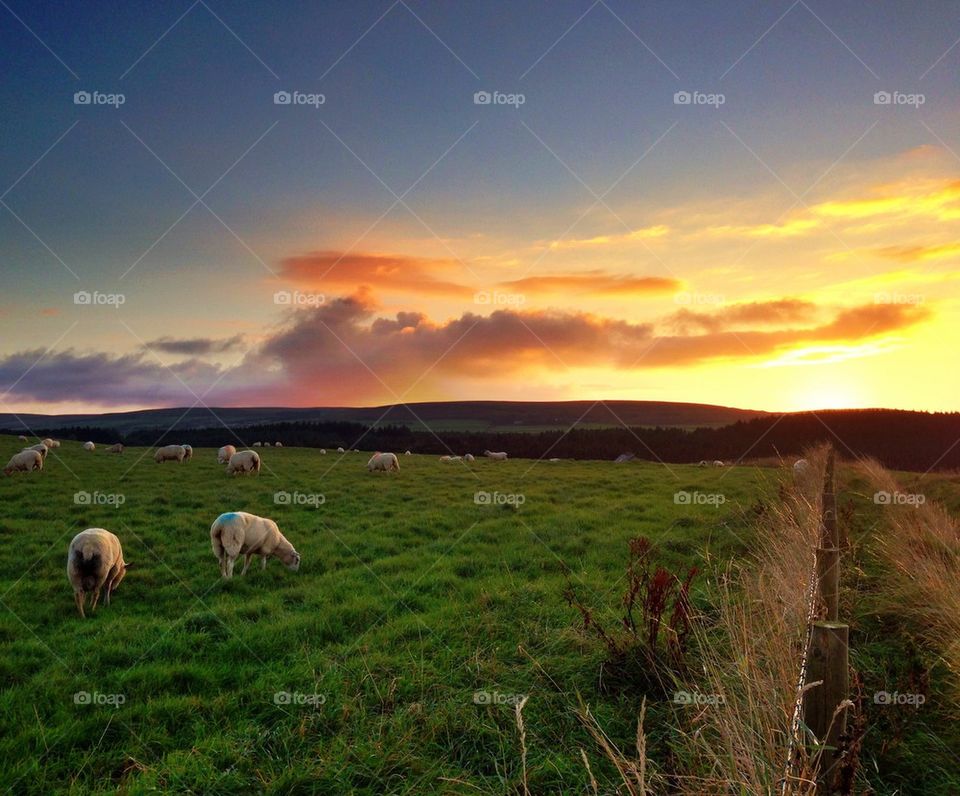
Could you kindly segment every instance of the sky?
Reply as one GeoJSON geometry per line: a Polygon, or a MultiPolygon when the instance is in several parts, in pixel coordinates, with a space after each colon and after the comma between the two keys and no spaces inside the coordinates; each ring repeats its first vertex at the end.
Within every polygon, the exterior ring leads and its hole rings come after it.
{"type": "Polygon", "coordinates": [[[4,0],[0,4],[0,48],[6,60],[0,95],[0,412],[118,411],[161,406],[360,406],[431,400],[648,400],[710,403],[774,411],[878,406],[933,411],[960,410],[955,351],[960,340],[960,7],[950,2],[627,2],[620,0],[525,2],[242,2],[230,0],[61,4],[4,0]]]}

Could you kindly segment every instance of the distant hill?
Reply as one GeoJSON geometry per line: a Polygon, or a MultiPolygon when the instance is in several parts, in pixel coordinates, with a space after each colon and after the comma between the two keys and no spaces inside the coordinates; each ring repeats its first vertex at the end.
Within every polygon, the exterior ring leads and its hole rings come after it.
{"type": "Polygon", "coordinates": [[[53,415],[0,413],[0,428],[21,434],[25,426],[35,432],[73,427],[97,428],[124,434],[153,429],[185,430],[226,426],[233,428],[304,422],[352,422],[378,427],[393,425],[437,431],[534,432],[568,427],[590,428],[662,426],[690,428],[723,426],[765,416],[769,413],[704,404],[618,400],[599,403],[592,401],[523,402],[507,401],[470,401],[430,402],[374,407],[327,407],[305,408],[266,407],[232,408],[167,408],[118,413],[53,415]]]}

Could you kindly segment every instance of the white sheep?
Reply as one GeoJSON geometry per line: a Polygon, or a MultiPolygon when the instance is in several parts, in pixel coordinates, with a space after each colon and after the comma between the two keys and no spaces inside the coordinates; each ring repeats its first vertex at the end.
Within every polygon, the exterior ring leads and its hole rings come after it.
{"type": "Polygon", "coordinates": [[[261,447],[263,443],[259,441],[257,441],[253,443],[252,447],[261,447]]]}
{"type": "Polygon", "coordinates": [[[395,471],[399,472],[399,464],[397,456],[392,453],[387,453],[375,452],[366,465],[369,472],[380,471],[395,471]]]}
{"type": "Polygon", "coordinates": [[[51,440],[52,444],[48,447],[51,447],[55,449],[61,447],[61,444],[59,440],[51,440]]]}
{"type": "Polygon", "coordinates": [[[124,446],[120,443],[117,443],[107,449],[108,454],[109,453],[122,454],[124,450],[124,446]]]}
{"type": "Polygon", "coordinates": [[[407,456],[413,455],[412,454],[410,450],[406,450],[404,455],[407,456]]]}
{"type": "Polygon", "coordinates": [[[279,447],[283,447],[283,445],[280,441],[274,443],[274,447],[281,448],[279,447]]]}
{"type": "Polygon", "coordinates": [[[3,471],[5,475],[10,476],[14,472],[19,472],[42,471],[43,467],[43,458],[39,451],[27,449],[13,455],[3,471]]]}
{"type": "Polygon", "coordinates": [[[184,461],[188,461],[192,459],[193,451],[192,446],[188,444],[184,444],[180,446],[184,449],[185,454],[184,457],[184,461]]]}
{"type": "Polygon", "coordinates": [[[709,463],[705,460],[700,460],[697,466],[700,467],[707,467],[709,463]]]}
{"type": "Polygon", "coordinates": [[[463,456],[463,461],[470,462],[471,462],[475,461],[475,457],[472,454],[468,453],[463,456]]]}
{"type": "Polygon", "coordinates": [[[326,455],[327,452],[326,449],[321,448],[319,452],[320,452],[321,455],[326,455]]]}
{"type": "Polygon", "coordinates": [[[559,462],[562,460],[559,458],[551,458],[547,461],[553,463],[559,462]]]}
{"type": "Polygon", "coordinates": [[[488,450],[484,450],[484,455],[494,460],[499,461],[503,461],[507,460],[508,456],[507,452],[492,452],[488,450]]]}
{"type": "Polygon", "coordinates": [[[231,456],[237,452],[235,446],[229,444],[222,447],[218,450],[217,459],[219,464],[227,464],[231,456]]]}
{"type": "Polygon", "coordinates": [[[251,450],[235,452],[230,458],[226,470],[227,475],[234,475],[238,473],[244,474],[250,472],[259,474],[261,467],[261,460],[259,454],[251,450]]]}
{"type": "Polygon", "coordinates": [[[724,461],[719,460],[715,460],[712,462],[712,466],[717,467],[724,467],[725,465],[724,461]]]}
{"type": "Polygon", "coordinates": [[[213,551],[220,563],[220,573],[225,578],[232,578],[236,559],[241,555],[246,556],[241,574],[246,574],[253,556],[260,556],[265,570],[268,556],[276,556],[289,570],[298,571],[300,564],[300,556],[289,541],[285,538],[274,521],[245,512],[228,512],[220,515],[211,526],[210,535],[213,551]]]}
{"type": "Polygon", "coordinates": [[[338,447],[337,449],[337,453],[340,454],[346,453],[345,452],[343,447],[338,447]]]}
{"type": "Polygon", "coordinates": [[[41,457],[45,459],[48,452],[48,447],[43,443],[39,443],[32,446],[22,449],[25,451],[36,451],[40,453],[41,457]]]}
{"type": "Polygon", "coordinates": [[[41,439],[41,443],[47,447],[49,449],[54,447],[54,441],[50,438],[46,438],[42,440],[41,439]]]}
{"type": "Polygon", "coordinates": [[[264,447],[271,447],[271,443],[267,442],[263,442],[262,445],[264,447]]]}
{"type": "Polygon", "coordinates": [[[83,444],[83,449],[90,452],[94,451],[96,446],[92,441],[88,441],[83,444]]]}
{"type": "Polygon", "coordinates": [[[124,562],[122,548],[118,537],[105,529],[92,528],[83,531],[75,536],[69,547],[67,567],[68,578],[74,590],[75,602],[81,617],[85,618],[84,605],[86,595],[92,593],[91,612],[95,611],[100,595],[101,589],[106,586],[105,604],[109,606],[112,593],[123,579],[130,565],[124,562]]]}
{"type": "Polygon", "coordinates": [[[186,458],[186,452],[183,446],[179,445],[168,445],[158,449],[155,453],[154,458],[157,463],[162,463],[166,461],[176,461],[181,464],[186,458]]]}
{"type": "Polygon", "coordinates": [[[19,435],[18,438],[19,441],[23,442],[27,442],[28,440],[28,438],[27,437],[23,435],[19,435]]]}

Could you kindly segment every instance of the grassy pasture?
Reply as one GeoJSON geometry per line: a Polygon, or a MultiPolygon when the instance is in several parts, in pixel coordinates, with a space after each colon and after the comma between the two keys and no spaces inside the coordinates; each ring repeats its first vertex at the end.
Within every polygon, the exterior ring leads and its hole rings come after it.
{"type": "MultiPolygon", "coordinates": [[[[521,789],[521,758],[512,702],[515,695],[530,695],[525,710],[528,782],[534,793],[573,792],[588,782],[578,748],[595,749],[572,713],[581,692],[613,738],[628,748],[636,730],[637,701],[598,692],[600,653],[573,629],[577,617],[560,597],[567,580],[605,617],[617,611],[629,537],[643,534],[659,543],[664,562],[680,570],[707,555],[730,558],[747,550],[749,527],[742,510],[776,489],[776,471],[745,468],[718,470],[639,463],[510,461],[443,464],[430,456],[401,457],[401,473],[366,473],[366,455],[290,448],[264,450],[261,477],[227,478],[212,449],[197,449],[191,463],[156,465],[146,449],[128,449],[121,457],[66,441],[40,472],[0,479],[0,766],[5,786],[22,793],[103,792],[505,793],[521,789]],[[298,574],[275,562],[223,583],[209,544],[209,526],[221,511],[244,510],[273,517],[304,558],[298,574]],[[111,604],[83,622],[75,612],[65,570],[67,545],[76,532],[96,525],[116,532],[132,567],[111,604]],[[724,493],[725,505],[681,505],[673,501],[676,490],[724,493]],[[524,495],[523,505],[475,503],[477,491],[524,495]],[[275,504],[275,492],[323,495],[323,504],[275,504]],[[90,503],[77,504],[77,492],[91,493],[90,503]],[[96,502],[122,494],[123,505],[96,502]]],[[[615,783],[615,772],[597,755],[592,767],[601,785],[615,783]]],[[[22,445],[8,436],[0,439],[4,457],[22,445]]],[[[666,742],[667,727],[653,728],[653,743],[666,742]]],[[[703,600],[706,579],[697,584],[695,600],[703,600]]]]}

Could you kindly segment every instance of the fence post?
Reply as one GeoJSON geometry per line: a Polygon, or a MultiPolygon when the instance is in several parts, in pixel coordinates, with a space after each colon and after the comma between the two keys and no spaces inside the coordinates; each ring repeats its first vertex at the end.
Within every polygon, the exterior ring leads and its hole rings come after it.
{"type": "Polygon", "coordinates": [[[846,707],[837,710],[848,697],[849,633],[848,625],[832,621],[822,621],[812,624],[807,666],[807,683],[821,683],[808,688],[803,694],[803,709],[804,723],[820,744],[820,751],[815,759],[819,795],[832,793],[832,783],[837,773],[837,765],[841,759],[838,744],[846,729],[846,707]]]}
{"type": "Polygon", "coordinates": [[[822,499],[822,537],[821,546],[828,548],[839,548],[839,539],[837,519],[837,504],[834,473],[835,469],[835,452],[832,448],[828,455],[826,466],[822,499]]]}

